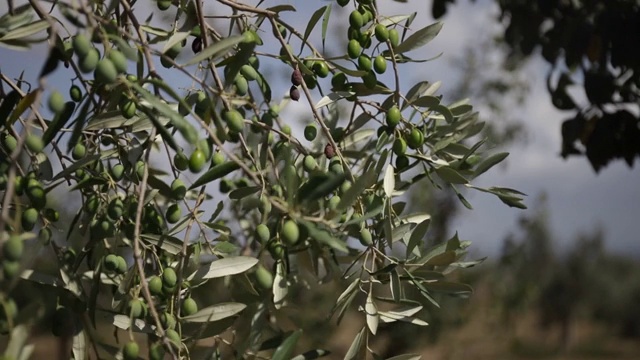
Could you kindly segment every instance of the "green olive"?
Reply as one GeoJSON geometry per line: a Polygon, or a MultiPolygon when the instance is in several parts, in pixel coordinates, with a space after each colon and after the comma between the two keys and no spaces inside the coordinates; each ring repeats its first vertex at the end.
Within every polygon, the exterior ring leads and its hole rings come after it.
{"type": "Polygon", "coordinates": [[[361,53],[362,49],[361,45],[360,44],[357,39],[353,39],[349,41],[347,51],[348,56],[352,59],[354,59],[358,58],[361,53]]]}
{"type": "Polygon", "coordinates": [[[270,237],[270,231],[267,225],[263,224],[259,224],[256,228],[256,236],[257,240],[261,243],[266,243],[269,241],[270,237]]]}
{"type": "Polygon", "coordinates": [[[306,155],[303,160],[303,167],[305,171],[310,172],[316,169],[318,165],[315,159],[312,155],[306,155]]]}
{"type": "Polygon", "coordinates": [[[174,164],[177,170],[184,171],[188,168],[189,164],[189,160],[183,152],[179,152],[174,155],[174,164]]]}
{"type": "Polygon", "coordinates": [[[387,64],[386,60],[383,55],[379,55],[375,57],[373,64],[373,68],[375,72],[379,74],[383,74],[386,70],[387,68],[387,64]]]}
{"type": "Polygon", "coordinates": [[[204,167],[206,160],[206,159],[205,155],[203,151],[199,149],[196,149],[192,154],[189,159],[189,168],[191,172],[196,173],[200,172],[204,167]]]}
{"type": "Polygon", "coordinates": [[[16,235],[11,235],[8,240],[4,243],[2,248],[3,250],[3,254],[6,260],[12,261],[16,261],[20,260],[22,256],[24,251],[24,247],[23,242],[20,236],[16,235]]]}
{"type": "Polygon", "coordinates": [[[386,42],[389,38],[389,31],[386,26],[385,26],[381,24],[377,24],[374,29],[375,35],[377,40],[381,42],[386,42]]]}
{"type": "Polygon", "coordinates": [[[173,224],[177,223],[180,219],[182,215],[180,206],[177,204],[173,204],[168,207],[168,208],[166,212],[166,218],[168,223],[173,224]]]}
{"type": "Polygon", "coordinates": [[[162,279],[158,276],[154,276],[149,279],[148,285],[149,289],[149,290],[152,295],[157,296],[162,295],[162,285],[163,287],[162,279]]]}
{"type": "Polygon", "coordinates": [[[120,73],[125,73],[128,69],[127,59],[120,51],[112,49],[109,53],[108,55],[108,59],[112,62],[115,67],[116,70],[120,73]]]}
{"type": "Polygon", "coordinates": [[[175,286],[177,282],[177,276],[174,269],[170,267],[168,267],[164,269],[162,276],[163,285],[169,287],[175,287],[175,286]]]}
{"type": "Polygon", "coordinates": [[[286,243],[290,245],[295,245],[298,241],[300,236],[300,232],[298,226],[295,222],[291,220],[287,220],[283,225],[281,231],[281,237],[286,243]]]}
{"type": "Polygon", "coordinates": [[[26,137],[25,141],[27,148],[30,151],[34,153],[40,153],[44,148],[44,143],[41,137],[34,134],[30,134],[26,137]]]}
{"type": "Polygon", "coordinates": [[[350,13],[349,18],[349,23],[351,27],[360,29],[364,24],[365,22],[363,16],[359,11],[355,10],[350,13]]]}
{"type": "Polygon", "coordinates": [[[29,208],[25,210],[24,211],[22,215],[21,221],[23,229],[27,231],[31,231],[35,226],[36,223],[38,219],[38,210],[34,208],[29,208]]]}
{"type": "Polygon", "coordinates": [[[407,148],[407,144],[403,138],[396,138],[393,144],[392,149],[395,154],[399,156],[404,155],[406,152],[407,148]]]}
{"type": "Polygon", "coordinates": [[[189,298],[184,299],[182,303],[181,310],[181,316],[189,316],[194,314],[198,311],[198,307],[197,304],[194,299],[189,297],[189,298]]]}
{"type": "Polygon", "coordinates": [[[134,360],[138,358],[139,352],[139,346],[135,341],[131,341],[126,344],[125,345],[122,349],[122,353],[123,357],[124,360],[134,360]]]}
{"type": "Polygon", "coordinates": [[[77,143],[74,147],[72,151],[72,158],[75,160],[79,160],[85,156],[86,154],[86,149],[85,145],[81,143],[77,143]]]}
{"type": "Polygon", "coordinates": [[[48,105],[49,109],[55,114],[57,114],[61,113],[64,109],[65,105],[65,101],[63,96],[59,91],[55,90],[49,95],[48,105]]]}
{"type": "Polygon", "coordinates": [[[117,255],[113,254],[108,254],[110,255],[105,256],[103,262],[103,264],[105,268],[108,272],[115,273],[117,270],[118,266],[118,262],[117,255]]]}
{"type": "Polygon", "coordinates": [[[100,59],[100,55],[97,49],[91,47],[86,56],[80,58],[78,65],[79,69],[84,73],[89,73],[95,70],[97,66],[100,59]]]}
{"type": "Polygon", "coordinates": [[[387,111],[386,117],[386,121],[387,125],[391,128],[393,128],[398,125],[401,119],[401,113],[397,105],[395,105],[387,111]]]}
{"type": "Polygon", "coordinates": [[[89,52],[92,48],[92,44],[86,36],[82,34],[77,34],[72,41],[72,46],[74,51],[78,56],[80,58],[84,58],[89,52]]]}
{"type": "Polygon", "coordinates": [[[124,166],[121,164],[115,164],[111,169],[110,174],[111,176],[116,182],[121,180],[123,178],[124,174],[124,166]]]}
{"type": "Polygon", "coordinates": [[[259,265],[256,270],[254,274],[257,284],[263,289],[268,290],[272,288],[274,279],[272,273],[263,266],[259,265]]]}
{"type": "Polygon", "coordinates": [[[97,82],[105,84],[109,84],[114,83],[117,79],[118,71],[112,61],[107,58],[103,58],[105,59],[100,60],[97,65],[94,72],[94,78],[97,82]]]}
{"type": "Polygon", "coordinates": [[[400,41],[400,38],[399,33],[396,28],[389,30],[389,40],[392,46],[392,47],[396,47],[399,45],[400,41]]]}
{"type": "Polygon", "coordinates": [[[309,124],[305,127],[304,131],[304,135],[305,139],[309,141],[313,141],[316,138],[318,131],[315,125],[313,124],[309,124]]]}

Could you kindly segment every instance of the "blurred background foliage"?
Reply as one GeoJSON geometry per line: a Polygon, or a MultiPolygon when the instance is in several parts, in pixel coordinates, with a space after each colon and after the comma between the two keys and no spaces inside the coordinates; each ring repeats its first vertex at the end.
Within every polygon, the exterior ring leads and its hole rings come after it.
{"type": "MultiPolygon", "coordinates": [[[[547,86],[552,104],[558,109],[573,114],[562,121],[560,129],[562,135],[561,154],[564,158],[574,155],[585,155],[595,171],[599,171],[611,161],[622,159],[632,168],[636,157],[640,155],[640,130],[638,126],[640,105],[640,0],[547,0],[533,1],[511,0],[495,0],[501,10],[495,21],[502,26],[503,33],[497,39],[499,44],[507,48],[502,61],[505,69],[516,70],[531,57],[541,56],[548,64],[547,86]],[[586,95],[585,101],[580,101],[572,96],[576,90],[586,95]]],[[[446,18],[447,8],[457,0],[434,0],[431,4],[434,19],[446,18]]]]}

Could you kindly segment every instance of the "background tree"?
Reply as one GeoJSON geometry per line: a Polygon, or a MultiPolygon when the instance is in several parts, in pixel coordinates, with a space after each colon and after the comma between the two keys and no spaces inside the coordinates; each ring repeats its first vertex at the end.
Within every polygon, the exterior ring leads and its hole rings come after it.
{"type": "MultiPolygon", "coordinates": [[[[500,0],[500,14],[497,21],[504,25],[504,34],[501,39],[508,48],[505,58],[506,63],[515,66],[533,55],[539,54],[551,65],[547,79],[547,85],[553,105],[559,109],[573,112],[572,117],[563,121],[561,128],[562,138],[561,156],[585,154],[596,173],[613,159],[623,159],[631,167],[640,152],[640,136],[638,110],[640,99],[640,2],[625,0],[608,1],[603,0],[587,1],[550,0],[529,2],[513,0],[500,0]],[[567,91],[576,86],[586,95],[587,104],[580,104],[567,91]]],[[[448,3],[454,3],[454,0],[433,0],[432,5],[432,16],[437,19],[445,15],[448,3]]]]}
{"type": "Polygon", "coordinates": [[[379,328],[396,321],[426,326],[421,313],[427,304],[437,306],[434,293],[469,295],[471,288],[445,276],[454,270],[474,266],[479,261],[463,261],[471,242],[460,240],[457,234],[433,247],[426,240],[431,214],[410,211],[401,195],[418,184],[453,192],[468,207],[462,188],[492,193],[509,206],[524,208],[521,192],[508,188],[472,186],[473,180],[506,158],[506,153],[489,154],[483,150],[482,123],[467,100],[445,104],[436,83],[420,81],[406,85],[401,69],[405,62],[424,62],[406,54],[432,41],[443,25],[438,22],[416,30],[411,27],[418,14],[380,14],[374,0],[337,1],[349,10],[336,20],[331,2],[311,14],[305,30],[289,25],[297,9],[288,3],[272,6],[218,0],[210,10],[201,1],[159,1],[150,5],[123,0],[111,3],[55,1],[45,10],[44,2],[34,1],[15,7],[12,1],[0,19],[0,45],[24,56],[33,44],[45,44],[48,55],[36,70],[28,67],[15,74],[0,74],[4,97],[0,106],[1,160],[0,164],[2,268],[0,330],[10,338],[5,357],[27,358],[33,348],[25,343],[35,323],[46,324],[62,345],[61,356],[135,359],[144,352],[150,358],[217,358],[222,354],[243,358],[312,359],[329,353],[322,345],[302,346],[317,326],[295,321],[310,287],[336,281],[341,294],[325,315],[341,320],[348,309],[357,308],[365,322],[344,354],[345,359],[364,358],[379,328]],[[325,57],[325,41],[333,21],[350,22],[337,57],[325,57]],[[290,121],[297,100],[314,121],[297,130],[290,121]],[[38,256],[40,249],[52,251],[55,265],[47,271],[38,256]],[[66,84],[49,83],[53,75],[64,75],[66,84]],[[157,21],[163,12],[171,21],[157,21]],[[345,115],[337,104],[350,107],[345,115]],[[62,195],[56,206],[54,193],[62,195]]]}

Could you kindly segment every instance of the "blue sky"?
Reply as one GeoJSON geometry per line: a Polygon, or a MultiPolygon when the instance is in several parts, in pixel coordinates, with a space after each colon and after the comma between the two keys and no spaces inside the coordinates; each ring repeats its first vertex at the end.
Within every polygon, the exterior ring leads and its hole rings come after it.
{"type": "MultiPolygon", "coordinates": [[[[640,256],[640,241],[636,224],[640,210],[640,167],[629,169],[623,162],[614,162],[596,176],[585,158],[572,158],[566,161],[559,156],[561,120],[570,115],[553,109],[544,85],[544,77],[548,68],[540,59],[535,59],[524,66],[525,75],[531,85],[526,102],[511,110],[526,124],[529,141],[508,148],[511,153],[503,167],[491,171],[482,176],[475,185],[484,186],[498,185],[515,188],[530,195],[526,202],[530,206],[534,205],[536,197],[543,193],[547,194],[552,233],[558,237],[553,242],[565,247],[578,233],[593,231],[598,225],[604,229],[608,249],[620,253],[640,256]]],[[[449,95],[448,102],[458,100],[451,95],[458,79],[456,71],[452,65],[466,45],[481,44],[482,40],[495,34],[497,29],[494,19],[497,9],[493,1],[479,1],[474,3],[458,0],[458,5],[450,8],[440,35],[425,48],[410,54],[416,58],[429,58],[443,51],[443,56],[433,62],[405,67],[407,78],[444,82],[440,90],[449,95]]],[[[507,233],[516,229],[517,218],[527,212],[506,207],[494,197],[483,193],[469,192],[468,197],[474,207],[473,211],[462,209],[452,228],[460,232],[460,237],[474,241],[474,252],[483,255],[495,255],[507,233]]],[[[27,75],[36,76],[46,55],[46,49],[42,47],[28,53],[19,53],[0,48],[0,69],[11,77],[18,77],[21,68],[37,69],[27,75]]],[[[329,3],[325,1],[291,0],[285,2],[295,6],[299,12],[282,15],[294,26],[304,29],[313,11],[329,3]]],[[[387,0],[380,2],[384,14],[405,14],[415,11],[430,14],[430,1],[411,0],[405,4],[387,0]]],[[[68,87],[69,81],[63,72],[57,71],[48,83],[68,87]]],[[[418,17],[413,25],[414,31],[432,22],[431,15],[418,17]]],[[[287,109],[292,115],[306,110],[303,101],[287,109]]],[[[482,110],[483,105],[471,98],[471,103],[482,110]]],[[[267,0],[265,4],[274,5],[282,1],[267,0]]],[[[334,5],[334,20],[340,9],[334,5]]],[[[0,13],[6,12],[6,5],[1,4],[0,13]]],[[[406,83],[402,87],[407,90],[413,83],[406,83]]],[[[293,129],[295,133],[301,135],[301,129],[293,129]]],[[[334,21],[332,26],[342,26],[334,21]]],[[[277,90],[273,96],[281,95],[277,90]]]]}

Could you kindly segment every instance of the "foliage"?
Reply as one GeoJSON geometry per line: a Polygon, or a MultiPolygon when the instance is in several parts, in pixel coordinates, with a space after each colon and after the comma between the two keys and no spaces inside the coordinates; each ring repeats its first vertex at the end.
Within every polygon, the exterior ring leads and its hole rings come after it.
{"type": "MultiPolygon", "coordinates": [[[[638,124],[640,120],[637,113],[640,102],[640,24],[640,2],[636,0],[619,0],[573,1],[553,0],[537,1],[501,0],[499,21],[505,25],[503,40],[509,46],[508,62],[515,63],[538,52],[551,66],[547,79],[547,85],[553,105],[560,110],[574,111],[575,115],[563,122],[561,130],[562,136],[562,156],[585,154],[596,172],[615,159],[624,159],[630,167],[640,153],[638,124]],[[579,87],[586,95],[588,103],[582,106],[567,92],[573,87],[579,87]]],[[[447,4],[456,0],[434,0],[432,4],[432,16],[437,19],[446,14],[447,4]]]]}
{"type": "Polygon", "coordinates": [[[356,306],[367,322],[355,336],[345,358],[364,358],[370,339],[383,325],[397,321],[426,326],[418,314],[437,292],[466,297],[472,289],[445,277],[453,270],[474,266],[480,261],[463,261],[470,243],[455,236],[433,248],[424,245],[430,222],[430,213],[404,213],[403,194],[423,178],[436,188],[455,192],[464,206],[472,207],[459,191],[465,187],[493,194],[507,205],[524,209],[521,193],[510,188],[473,186],[471,181],[505,159],[508,153],[489,154],[481,150],[486,139],[476,139],[484,126],[466,99],[445,105],[438,91],[440,82],[421,81],[406,86],[400,68],[406,62],[426,62],[406,54],[427,44],[441,31],[442,22],[409,31],[418,14],[388,16],[379,13],[374,0],[337,1],[351,11],[348,17],[329,3],[313,13],[304,32],[289,23],[294,7],[285,3],[269,7],[217,0],[214,18],[200,1],[158,1],[150,16],[145,6],[124,0],[116,3],[56,1],[48,13],[38,1],[14,8],[0,18],[0,45],[16,51],[28,51],[33,43],[48,44],[48,53],[35,83],[1,74],[2,86],[9,88],[0,105],[2,218],[2,332],[12,337],[6,355],[26,359],[32,348],[24,344],[34,320],[48,319],[53,334],[69,341],[74,359],[88,356],[135,358],[144,350],[153,358],[216,358],[229,348],[241,358],[310,359],[327,355],[327,349],[299,349],[306,332],[274,320],[296,307],[292,294],[314,285],[340,279],[347,282],[330,313],[339,323],[347,310],[356,306]],[[341,57],[324,57],[332,22],[346,21],[350,22],[341,57]],[[303,137],[296,137],[287,118],[294,117],[292,101],[304,102],[320,134],[307,124],[303,137]],[[16,306],[12,296],[24,282],[39,284],[43,298],[16,306]],[[35,260],[41,248],[51,249],[56,256],[56,273],[42,271],[35,260]],[[110,342],[94,330],[105,320],[116,333],[126,333],[126,341],[110,342]],[[197,297],[199,290],[220,279],[229,290],[212,296],[197,297]],[[291,74],[288,95],[281,99],[276,97],[280,70],[291,74]],[[47,83],[53,73],[62,72],[71,83],[54,86],[47,83]],[[53,192],[63,192],[66,209],[56,208],[53,192]],[[198,340],[213,337],[215,346],[197,347],[198,340]],[[154,18],[166,12],[174,21],[157,23],[154,18]],[[135,333],[145,334],[146,344],[137,347],[135,333]],[[178,77],[192,83],[187,89],[175,85],[178,77]],[[310,39],[319,32],[322,48],[310,39]],[[50,308],[46,317],[33,309],[50,308]],[[69,219],[59,220],[65,211],[72,211],[69,219]]]}
{"type": "Polygon", "coordinates": [[[554,326],[560,327],[558,343],[564,348],[569,344],[571,325],[579,320],[604,324],[610,328],[611,335],[622,338],[636,338],[640,332],[638,308],[634,303],[638,297],[637,264],[631,257],[612,255],[605,250],[605,235],[597,228],[577,235],[569,249],[560,249],[558,238],[549,228],[549,211],[543,196],[531,212],[519,220],[519,232],[505,238],[502,256],[494,266],[483,266],[483,278],[490,282],[492,298],[490,302],[498,305],[502,318],[502,326],[515,327],[524,313],[530,312],[536,315],[536,324],[547,332],[554,326]]]}

